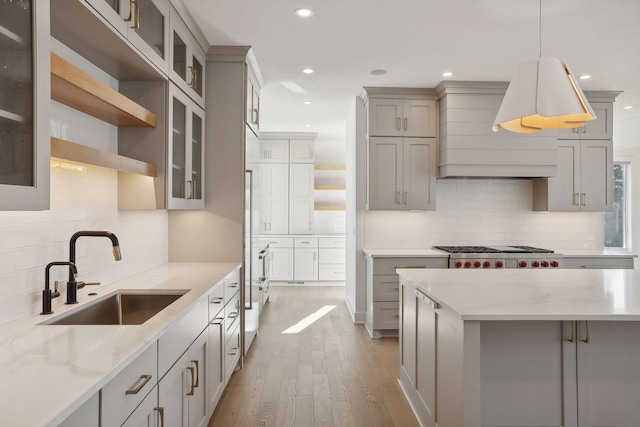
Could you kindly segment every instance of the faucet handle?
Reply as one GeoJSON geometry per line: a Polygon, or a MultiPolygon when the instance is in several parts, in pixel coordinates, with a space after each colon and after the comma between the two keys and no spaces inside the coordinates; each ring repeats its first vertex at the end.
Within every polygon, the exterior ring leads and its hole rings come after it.
{"type": "Polygon", "coordinates": [[[60,296],[60,293],[58,287],[59,281],[54,281],[54,290],[51,295],[52,298],[55,298],[60,296]]]}

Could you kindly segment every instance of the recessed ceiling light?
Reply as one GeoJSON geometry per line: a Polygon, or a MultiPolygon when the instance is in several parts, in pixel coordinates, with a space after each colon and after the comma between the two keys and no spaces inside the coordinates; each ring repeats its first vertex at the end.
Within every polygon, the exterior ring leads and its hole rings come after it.
{"type": "Polygon", "coordinates": [[[626,110],[630,109],[633,109],[633,106],[631,105],[627,105],[622,108],[624,109],[628,109],[626,110]]]}
{"type": "Polygon", "coordinates": [[[587,80],[591,78],[591,75],[582,75],[578,78],[580,78],[580,80],[587,80]]]}
{"type": "Polygon", "coordinates": [[[312,74],[314,73],[314,69],[310,68],[306,68],[301,71],[305,74],[312,74]]]}
{"type": "Polygon", "coordinates": [[[382,69],[375,69],[369,72],[371,73],[369,74],[374,75],[383,75],[387,73],[387,71],[382,69]]]}
{"type": "Polygon", "coordinates": [[[306,105],[310,105],[314,102],[310,101],[304,101],[304,104],[306,105]]]}
{"type": "Polygon", "coordinates": [[[303,126],[307,127],[311,127],[313,125],[309,124],[306,124],[303,126]]]}
{"type": "Polygon", "coordinates": [[[305,17],[309,17],[313,15],[313,11],[307,8],[300,8],[295,10],[295,14],[300,17],[307,18],[305,17]]]}
{"type": "Polygon", "coordinates": [[[442,73],[442,76],[447,77],[451,77],[455,73],[448,71],[442,73]]]}

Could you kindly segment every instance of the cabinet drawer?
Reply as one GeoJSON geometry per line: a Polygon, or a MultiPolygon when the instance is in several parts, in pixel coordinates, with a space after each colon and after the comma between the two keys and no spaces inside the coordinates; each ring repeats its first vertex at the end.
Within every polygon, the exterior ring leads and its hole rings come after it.
{"type": "Polygon", "coordinates": [[[270,248],[277,248],[281,247],[286,248],[292,248],[294,245],[294,239],[292,238],[270,237],[266,239],[268,243],[270,248]]]}
{"type": "Polygon", "coordinates": [[[346,281],[346,268],[344,263],[340,264],[319,264],[319,275],[318,279],[322,281],[346,281]]]}
{"type": "Polygon", "coordinates": [[[236,277],[229,279],[225,279],[224,284],[224,292],[225,304],[227,304],[234,296],[238,294],[239,288],[239,279],[236,277]]]}
{"type": "Polygon", "coordinates": [[[295,238],[294,241],[295,248],[317,248],[318,246],[318,238],[310,237],[308,238],[295,238]]]}
{"type": "Polygon", "coordinates": [[[374,314],[373,329],[399,329],[399,302],[374,302],[374,314]]]}
{"type": "Polygon", "coordinates": [[[230,338],[234,330],[239,323],[240,315],[240,305],[239,294],[237,293],[225,306],[224,310],[225,338],[225,342],[230,338]]]}
{"type": "Polygon", "coordinates": [[[124,369],[106,385],[102,389],[102,425],[106,427],[116,426],[120,426],[154,387],[157,381],[157,345],[154,343],[124,369]]]}
{"type": "Polygon", "coordinates": [[[202,298],[196,303],[186,315],[172,325],[158,340],[158,377],[161,379],[164,375],[175,362],[208,325],[208,298],[202,298]]]}
{"type": "Polygon", "coordinates": [[[224,285],[223,281],[222,281],[215,285],[212,291],[209,295],[209,321],[213,320],[224,307],[224,285]]]}
{"type": "Polygon", "coordinates": [[[579,257],[573,258],[565,256],[563,260],[560,263],[561,267],[567,269],[634,269],[634,262],[633,258],[616,258],[594,257],[589,258],[587,257],[579,257]]]}
{"type": "Polygon", "coordinates": [[[397,268],[405,267],[416,268],[448,268],[448,257],[426,258],[408,258],[378,258],[374,259],[373,268],[373,275],[395,275],[397,268]]]}
{"type": "Polygon", "coordinates": [[[346,257],[346,249],[320,249],[319,254],[319,263],[323,264],[332,263],[345,263],[346,257]]]}
{"type": "Polygon", "coordinates": [[[240,337],[240,329],[238,325],[232,333],[230,339],[226,342],[225,347],[224,364],[225,362],[225,384],[227,384],[236,366],[241,354],[240,337]]]}
{"type": "Polygon", "coordinates": [[[390,302],[399,301],[399,279],[397,275],[393,276],[373,276],[373,301],[390,302]]]}
{"type": "Polygon", "coordinates": [[[320,238],[319,239],[319,247],[322,248],[346,248],[346,239],[344,238],[322,237],[320,238]]]}

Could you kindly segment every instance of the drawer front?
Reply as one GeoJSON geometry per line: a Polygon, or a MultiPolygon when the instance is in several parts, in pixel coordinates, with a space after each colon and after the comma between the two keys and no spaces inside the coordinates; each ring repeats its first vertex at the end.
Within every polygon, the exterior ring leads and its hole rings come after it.
{"type": "Polygon", "coordinates": [[[158,374],[160,379],[164,375],[175,362],[208,325],[208,299],[203,298],[181,319],[174,323],[158,340],[158,374]]]}
{"type": "Polygon", "coordinates": [[[346,239],[344,238],[322,237],[320,238],[319,239],[319,247],[322,248],[346,248],[346,239]]]}
{"type": "Polygon", "coordinates": [[[399,329],[399,302],[374,302],[374,314],[373,329],[399,329]]]}
{"type": "Polygon", "coordinates": [[[346,281],[346,268],[344,263],[340,264],[319,264],[319,275],[318,279],[321,281],[346,281]]]}
{"type": "Polygon", "coordinates": [[[566,257],[560,261],[561,268],[570,269],[634,269],[634,262],[633,258],[614,258],[594,257],[590,258],[584,257],[578,257],[574,258],[566,257]]]}
{"type": "Polygon", "coordinates": [[[155,342],[106,385],[102,389],[102,426],[120,426],[125,420],[144,399],[154,387],[157,381],[157,346],[155,342]]]}
{"type": "Polygon", "coordinates": [[[373,301],[388,302],[394,302],[399,301],[399,280],[398,275],[390,276],[373,276],[373,301]]]}
{"type": "Polygon", "coordinates": [[[224,280],[224,292],[225,304],[227,304],[233,297],[237,295],[240,288],[239,282],[239,278],[235,277],[229,278],[224,280]]]}
{"type": "Polygon", "coordinates": [[[448,268],[448,257],[426,258],[375,258],[373,264],[373,275],[396,275],[396,269],[401,267],[418,268],[448,268]]]}
{"type": "Polygon", "coordinates": [[[319,249],[319,263],[323,264],[326,263],[346,263],[346,249],[319,249]]]}
{"type": "Polygon", "coordinates": [[[238,325],[233,331],[229,340],[226,342],[225,347],[224,364],[225,362],[225,384],[227,384],[240,358],[241,353],[240,336],[240,329],[238,325]]]}
{"type": "Polygon", "coordinates": [[[209,297],[209,321],[210,321],[217,317],[219,312],[224,308],[224,291],[225,289],[224,284],[224,280],[215,285],[209,297]]]}
{"type": "Polygon", "coordinates": [[[234,330],[239,323],[240,315],[240,305],[239,294],[236,294],[229,303],[226,304],[224,309],[225,337],[225,342],[230,338],[234,330]]]}
{"type": "Polygon", "coordinates": [[[294,241],[295,248],[317,248],[318,246],[318,238],[308,237],[310,238],[295,238],[294,241]]]}
{"type": "Polygon", "coordinates": [[[291,238],[270,237],[266,239],[268,243],[270,248],[276,248],[280,247],[287,248],[292,248],[294,245],[294,240],[295,239],[291,238]]]}

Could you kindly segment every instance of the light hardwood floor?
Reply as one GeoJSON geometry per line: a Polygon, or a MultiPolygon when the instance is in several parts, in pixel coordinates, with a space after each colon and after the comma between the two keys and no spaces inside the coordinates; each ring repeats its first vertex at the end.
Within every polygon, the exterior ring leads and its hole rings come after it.
{"type": "Polygon", "coordinates": [[[344,301],[344,287],[271,287],[271,302],[267,304],[261,318],[260,330],[245,360],[244,369],[235,372],[210,422],[208,427],[283,426],[307,427],[352,426],[387,426],[410,427],[418,424],[397,382],[398,364],[398,338],[371,339],[363,325],[353,324],[344,301]],[[336,305],[336,308],[297,334],[283,334],[282,332],[325,305],[336,305]]]}

